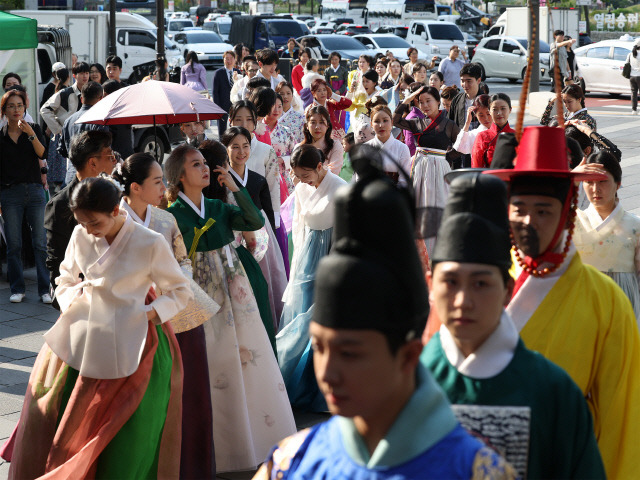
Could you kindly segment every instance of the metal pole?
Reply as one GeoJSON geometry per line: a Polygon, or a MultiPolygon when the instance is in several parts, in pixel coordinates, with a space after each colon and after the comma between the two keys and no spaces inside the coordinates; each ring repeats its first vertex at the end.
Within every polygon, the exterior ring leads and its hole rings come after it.
{"type": "Polygon", "coordinates": [[[157,41],[157,58],[160,59],[165,57],[164,27],[164,0],[156,0],[156,7],[157,41]]]}
{"type": "Polygon", "coordinates": [[[109,0],[109,10],[110,14],[109,19],[109,55],[117,55],[116,36],[116,0],[109,0]]]}
{"type": "Polygon", "coordinates": [[[531,6],[533,6],[533,16],[530,16],[529,21],[529,54],[533,56],[533,66],[530,81],[530,92],[537,92],[540,90],[539,45],[540,34],[541,36],[539,17],[539,0],[529,0],[531,6]]]}

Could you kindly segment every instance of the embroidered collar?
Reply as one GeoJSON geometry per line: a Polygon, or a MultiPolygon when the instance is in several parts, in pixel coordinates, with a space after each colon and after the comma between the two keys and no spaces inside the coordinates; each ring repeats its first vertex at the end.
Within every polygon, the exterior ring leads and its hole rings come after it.
{"type": "Polygon", "coordinates": [[[569,112],[566,119],[568,120],[573,118],[577,116],[582,112],[587,113],[587,108],[583,108],[575,112],[569,112]]]}
{"type": "Polygon", "coordinates": [[[120,207],[126,211],[128,215],[132,218],[132,220],[141,225],[148,228],[150,223],[151,213],[151,205],[147,205],[146,209],[145,220],[143,221],[135,212],[129,205],[123,197],[120,203],[120,207]]]}
{"type": "Polygon", "coordinates": [[[200,208],[197,207],[182,191],[178,192],[178,196],[198,214],[201,218],[205,219],[205,201],[204,196],[205,195],[201,194],[201,201],[200,208]]]}
{"type": "Polygon", "coordinates": [[[111,244],[103,237],[99,238],[96,238],[95,248],[100,255],[100,257],[97,261],[97,265],[103,265],[110,256],[112,252],[114,252],[122,241],[128,231],[133,228],[133,219],[124,211],[120,211],[120,215],[125,217],[124,223],[111,244]]]}
{"type": "Polygon", "coordinates": [[[453,336],[443,323],[440,328],[440,337],[442,348],[450,364],[456,368],[459,373],[472,378],[481,379],[494,377],[504,370],[512,360],[519,338],[518,333],[508,313],[503,311],[498,325],[494,331],[476,351],[466,357],[458,347],[453,336]]]}
{"type": "Polygon", "coordinates": [[[603,220],[593,205],[591,203],[589,206],[584,212],[588,218],[591,225],[596,231],[600,231],[604,229],[607,225],[613,222],[618,220],[622,216],[621,212],[623,209],[618,199],[614,210],[603,220]]]}

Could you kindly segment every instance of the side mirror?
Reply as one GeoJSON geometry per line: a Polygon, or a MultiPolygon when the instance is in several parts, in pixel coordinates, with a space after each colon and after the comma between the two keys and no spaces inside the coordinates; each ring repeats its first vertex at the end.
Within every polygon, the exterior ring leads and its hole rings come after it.
{"type": "Polygon", "coordinates": [[[365,46],[368,48],[366,49],[372,49],[374,48],[373,45],[369,44],[365,46]]]}
{"type": "Polygon", "coordinates": [[[420,37],[425,40],[426,40],[426,33],[424,30],[422,33],[421,31],[420,37]]]}

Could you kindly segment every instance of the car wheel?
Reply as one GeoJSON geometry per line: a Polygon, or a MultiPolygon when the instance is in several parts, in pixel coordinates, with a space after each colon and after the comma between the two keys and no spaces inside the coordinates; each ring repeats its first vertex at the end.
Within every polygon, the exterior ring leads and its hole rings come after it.
{"type": "Polygon", "coordinates": [[[137,144],[136,151],[144,153],[148,153],[152,155],[162,164],[164,159],[165,149],[164,145],[161,139],[157,137],[152,133],[148,133],[143,137],[138,145],[137,144]]]}
{"type": "Polygon", "coordinates": [[[621,94],[619,93],[611,93],[610,91],[609,96],[611,96],[613,98],[620,98],[621,96],[621,94]]]}
{"type": "Polygon", "coordinates": [[[579,83],[580,86],[584,94],[588,93],[587,92],[585,87],[585,83],[583,78],[580,78],[579,83]]]}
{"type": "Polygon", "coordinates": [[[514,84],[518,82],[519,79],[515,78],[508,78],[508,80],[510,83],[514,83],[514,84]]]}

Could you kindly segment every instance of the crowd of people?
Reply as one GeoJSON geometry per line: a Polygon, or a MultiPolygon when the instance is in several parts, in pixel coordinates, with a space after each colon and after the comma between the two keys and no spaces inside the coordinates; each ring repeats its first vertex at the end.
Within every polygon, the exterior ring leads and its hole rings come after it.
{"type": "MultiPolygon", "coordinates": [[[[61,310],[33,367],[18,425],[0,453],[10,464],[10,478],[215,478],[216,473],[259,469],[254,478],[632,478],[638,468],[634,425],[640,424],[640,219],[622,209],[616,193],[621,183],[621,150],[597,131],[596,121],[586,110],[583,91],[566,76],[560,103],[551,101],[538,126],[525,128],[520,137],[508,122],[512,109],[509,95],[489,92],[480,68],[454,46],[435,71],[436,57],[425,63],[411,47],[406,64],[390,55],[360,56],[352,71],[336,51],[322,73],[310,49],[291,40],[284,54],[295,63],[289,82],[278,71],[279,55],[269,48],[253,52],[243,44],[226,52],[213,77],[212,100],[227,113],[217,122],[218,139],[208,138],[204,121],[181,124],[184,140],[162,164],[147,153],[134,153],[131,127],[75,123],[95,103],[122,87],[120,58],[113,56],[101,64],[53,65],[53,80],[41,102],[42,126],[27,115],[28,95],[16,73],[4,76],[0,138],[0,201],[6,234],[11,302],[22,303],[26,293],[21,260],[23,217],[30,228],[41,301],[61,310]],[[328,421],[296,433],[294,412],[332,413],[328,421]]],[[[179,83],[208,94],[207,78],[195,52],[189,52],[179,83]]],[[[168,81],[167,64],[160,59],[150,79],[168,81]]]]}

